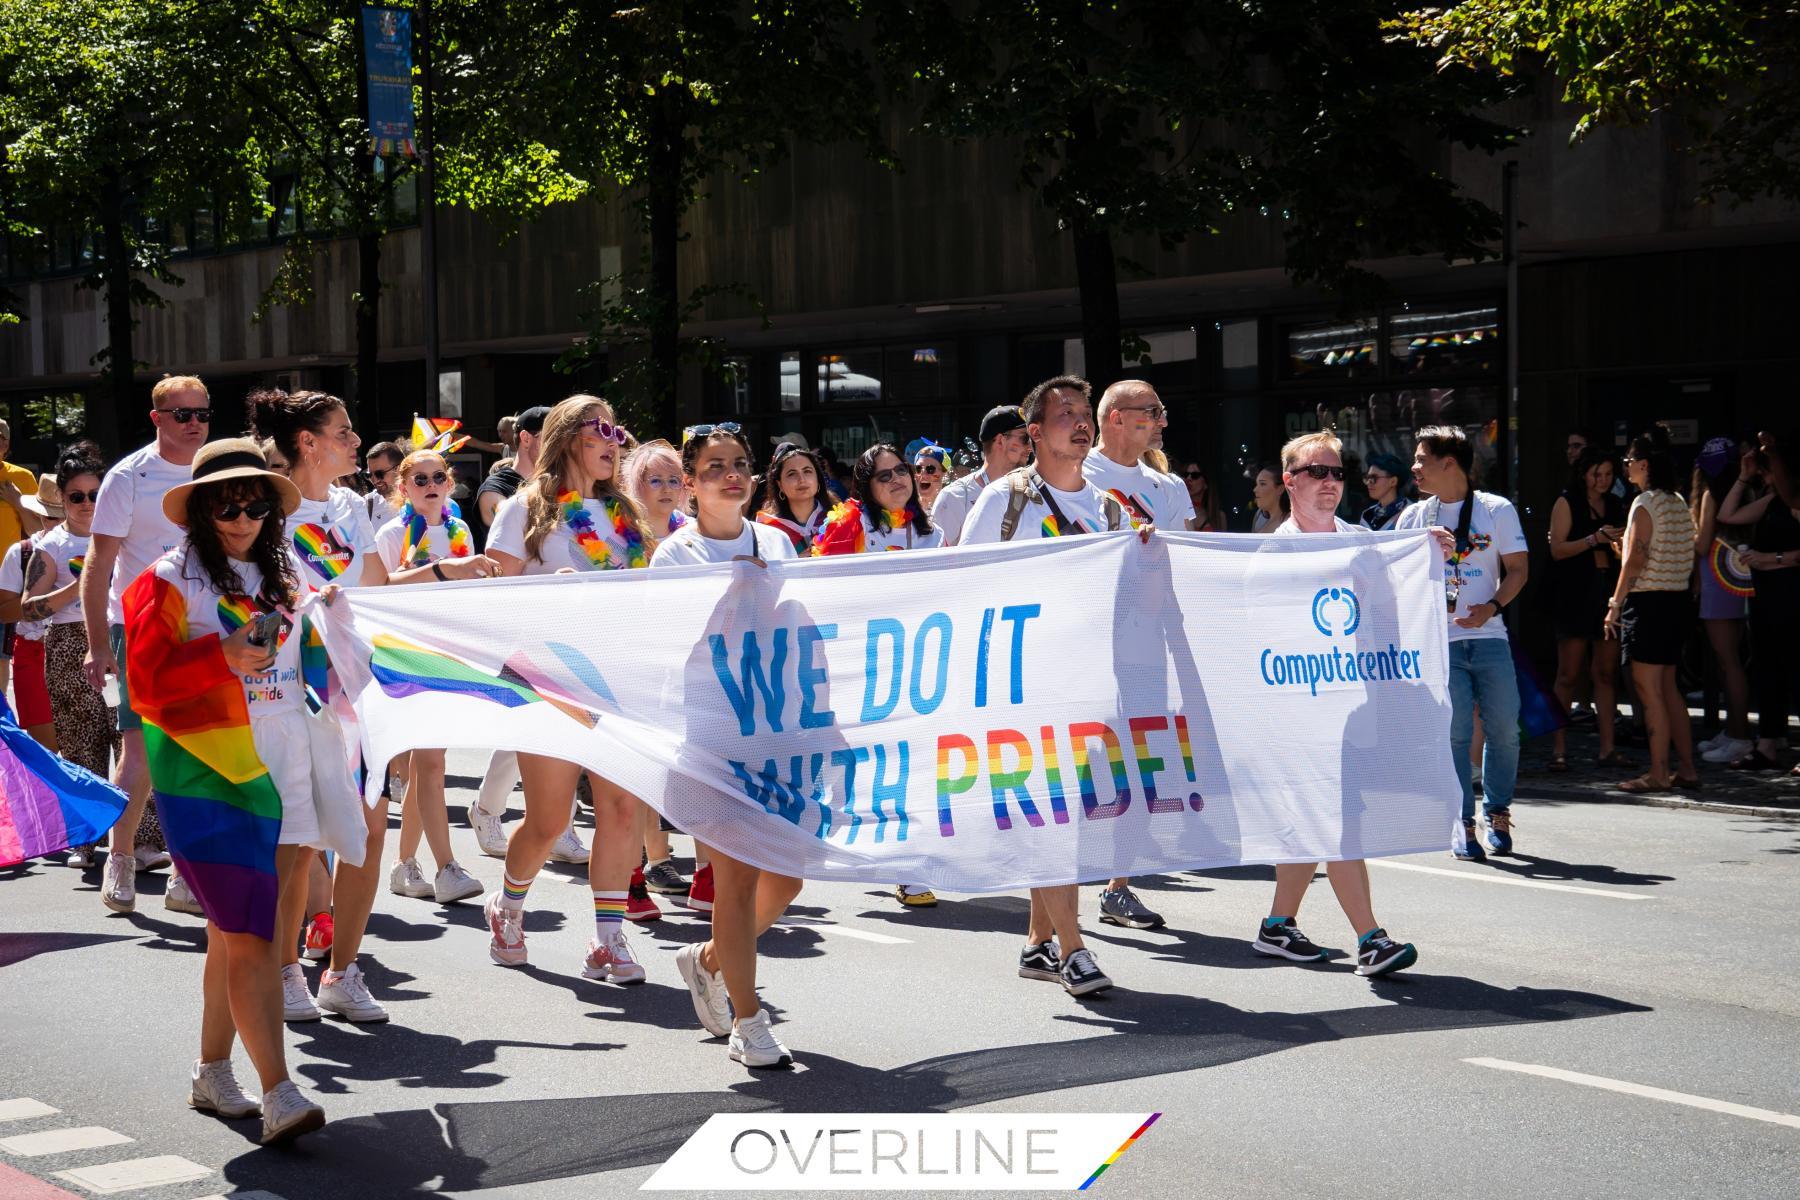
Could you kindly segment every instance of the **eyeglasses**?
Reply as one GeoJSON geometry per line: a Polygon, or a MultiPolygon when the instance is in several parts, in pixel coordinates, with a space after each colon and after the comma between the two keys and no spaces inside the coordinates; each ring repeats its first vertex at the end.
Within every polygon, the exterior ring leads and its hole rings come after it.
{"type": "Polygon", "coordinates": [[[416,473],[410,477],[414,486],[422,488],[432,484],[442,485],[448,482],[449,476],[445,471],[439,471],[428,475],[424,473],[416,473]]]}
{"type": "Polygon", "coordinates": [[[64,493],[64,505],[77,505],[97,502],[99,494],[98,489],[91,491],[69,491],[64,493]]]}
{"type": "Polygon", "coordinates": [[[273,503],[265,499],[251,502],[247,504],[227,503],[218,507],[214,511],[215,519],[222,524],[234,522],[244,515],[254,521],[260,521],[269,517],[273,510],[273,503]]]}
{"type": "Polygon", "coordinates": [[[877,484],[886,485],[902,477],[911,477],[914,473],[912,467],[906,464],[901,464],[897,466],[874,472],[870,478],[877,484]]]}
{"type": "Polygon", "coordinates": [[[1159,421],[1165,419],[1168,413],[1167,407],[1160,403],[1149,406],[1117,406],[1114,411],[1127,412],[1140,412],[1146,414],[1152,421],[1159,421]]]}
{"type": "Polygon", "coordinates": [[[1294,468],[1291,474],[1298,476],[1304,474],[1317,481],[1322,481],[1328,478],[1342,482],[1346,477],[1346,469],[1341,466],[1332,466],[1321,464],[1311,464],[1294,468]]]}
{"type": "Polygon", "coordinates": [[[681,478],[648,477],[644,480],[645,486],[659,490],[678,490],[683,486],[681,478]]]}
{"type": "Polygon", "coordinates": [[[614,441],[621,446],[627,442],[629,436],[625,428],[600,418],[592,418],[579,423],[579,428],[592,429],[600,438],[614,441]]]}
{"type": "Polygon", "coordinates": [[[158,409],[153,411],[172,417],[178,424],[184,425],[194,421],[209,425],[212,413],[211,407],[176,407],[178,408],[158,409]]]}
{"type": "Polygon", "coordinates": [[[942,473],[942,468],[937,462],[921,462],[914,469],[916,473],[934,475],[938,475],[942,473]]]}
{"type": "Polygon", "coordinates": [[[1191,469],[1184,472],[1185,478],[1189,480],[1203,480],[1205,477],[1204,471],[1197,469],[1191,469]]]}
{"type": "Polygon", "coordinates": [[[686,427],[683,432],[683,445],[694,438],[698,437],[703,438],[719,433],[735,435],[741,433],[741,426],[734,422],[721,422],[714,424],[700,424],[686,427]]]}

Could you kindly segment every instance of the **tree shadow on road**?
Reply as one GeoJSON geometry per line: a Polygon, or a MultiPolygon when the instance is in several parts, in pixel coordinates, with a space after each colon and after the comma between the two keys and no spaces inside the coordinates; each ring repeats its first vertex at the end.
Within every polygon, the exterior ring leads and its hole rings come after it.
{"type": "MultiPolygon", "coordinates": [[[[475,1192],[661,1163],[713,1113],[792,1112],[942,1112],[1052,1092],[1221,1066],[1300,1046],[1364,1037],[1564,1021],[1648,1011],[1646,1007],[1589,992],[1521,987],[1509,989],[1455,977],[1406,975],[1383,981],[1376,990],[1387,1003],[1308,1013],[1254,1012],[1195,997],[1115,989],[1112,998],[1061,1019],[1105,1031],[1094,1036],[961,1052],[927,1058],[889,1070],[816,1054],[802,1054],[803,1071],[753,1076],[727,1090],[443,1104],[432,1109],[382,1113],[333,1123],[293,1152],[253,1151],[225,1166],[226,1177],[241,1188],[266,1187],[294,1200],[310,1195],[393,1195],[430,1190],[475,1192]],[[308,1190],[297,1189],[293,1158],[306,1159],[308,1190]]],[[[387,1069],[443,1056],[431,1069],[464,1071],[491,1062],[492,1047],[517,1043],[460,1041],[408,1033],[413,1042],[387,1069]]],[[[353,1053],[360,1074],[366,1068],[360,1039],[353,1053]]]]}
{"type": "Polygon", "coordinates": [[[1490,855],[1484,864],[1489,868],[1526,879],[1549,881],[1575,881],[1606,885],[1645,886],[1675,881],[1673,876],[1629,871],[1606,864],[1573,864],[1539,856],[1517,853],[1504,856],[1490,855]]]}
{"type": "Polygon", "coordinates": [[[36,956],[118,941],[134,940],[130,934],[71,933],[67,932],[30,932],[26,933],[0,933],[0,968],[12,966],[36,956]]]}

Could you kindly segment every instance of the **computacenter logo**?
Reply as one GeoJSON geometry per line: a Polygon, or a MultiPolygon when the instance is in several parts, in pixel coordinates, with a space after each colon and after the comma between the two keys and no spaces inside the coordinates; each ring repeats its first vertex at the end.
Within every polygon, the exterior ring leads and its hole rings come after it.
{"type": "Polygon", "coordinates": [[[1327,636],[1351,636],[1361,624],[1361,607],[1353,591],[1348,588],[1326,587],[1319,590],[1314,596],[1311,607],[1313,623],[1319,632],[1327,636]],[[1340,614],[1334,628],[1333,614],[1340,614]]]}
{"type": "Polygon", "coordinates": [[[1106,1174],[1158,1119],[1160,1113],[956,1114],[828,1114],[713,1114],[643,1186],[640,1190],[759,1191],[852,1190],[916,1191],[969,1190],[1085,1190],[1106,1174]]]}
{"type": "MultiPolygon", "coordinates": [[[[1422,650],[1401,648],[1390,642],[1386,647],[1365,647],[1360,641],[1354,649],[1333,648],[1328,652],[1310,650],[1291,654],[1269,647],[1262,649],[1258,661],[1259,676],[1267,687],[1305,687],[1316,697],[1321,685],[1371,684],[1394,681],[1420,681],[1422,650]]],[[[1310,601],[1310,617],[1315,630],[1327,638],[1349,638],[1363,627],[1363,606],[1352,589],[1342,586],[1328,586],[1319,588],[1310,601]]]]}

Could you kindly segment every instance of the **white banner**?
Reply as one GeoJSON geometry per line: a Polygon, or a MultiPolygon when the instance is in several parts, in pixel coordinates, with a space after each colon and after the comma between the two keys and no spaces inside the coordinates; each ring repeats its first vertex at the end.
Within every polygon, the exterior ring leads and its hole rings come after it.
{"type": "Polygon", "coordinates": [[[1439,552],[1423,532],[1272,537],[1159,533],[1146,545],[1128,533],[924,552],[349,590],[320,617],[327,645],[360,722],[367,761],[381,764],[404,750],[447,746],[506,748],[576,761],[636,794],[695,836],[761,868],[814,879],[923,883],[961,893],[1238,864],[1359,858],[1444,849],[1459,808],[1449,749],[1446,619],[1439,552]]]}

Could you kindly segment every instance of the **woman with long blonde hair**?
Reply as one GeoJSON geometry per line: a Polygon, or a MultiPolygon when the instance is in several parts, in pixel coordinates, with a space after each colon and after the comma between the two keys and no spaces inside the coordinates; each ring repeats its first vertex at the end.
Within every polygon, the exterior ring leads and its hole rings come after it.
{"type": "MultiPolygon", "coordinates": [[[[645,567],[654,538],[635,503],[618,486],[619,467],[630,438],[607,403],[592,395],[574,395],[555,406],[545,420],[535,476],[497,510],[487,549],[506,577],[645,567]]],[[[520,752],[518,760],[525,796],[525,816],[509,840],[502,891],[489,896],[485,909],[491,933],[490,958],[504,966],[524,966],[527,960],[523,928],[523,902],[553,843],[566,826],[581,766],[571,762],[520,752]]],[[[584,964],[584,977],[624,984],[642,982],[646,976],[623,933],[629,883],[640,859],[642,806],[637,798],[590,772],[595,828],[589,859],[589,879],[595,907],[595,934],[584,964]]]]}

